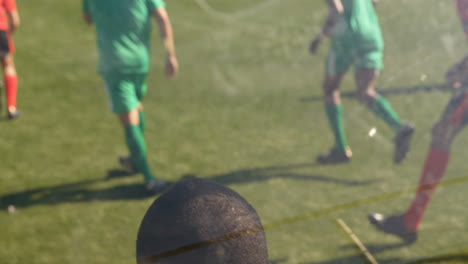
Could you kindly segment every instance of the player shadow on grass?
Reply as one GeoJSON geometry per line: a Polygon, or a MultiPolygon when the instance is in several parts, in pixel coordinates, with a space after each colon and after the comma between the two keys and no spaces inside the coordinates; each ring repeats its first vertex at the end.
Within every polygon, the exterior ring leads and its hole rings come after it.
{"type": "MultiPolygon", "coordinates": [[[[376,89],[379,94],[386,97],[391,96],[411,94],[425,92],[446,91],[450,92],[454,89],[445,84],[435,84],[429,85],[422,85],[409,87],[391,88],[380,89],[376,89]]],[[[323,101],[323,96],[311,96],[309,97],[300,98],[299,101],[304,103],[318,101],[323,101]]],[[[357,91],[345,91],[340,93],[341,97],[353,98],[357,98],[357,91]]]]}
{"type": "MultiPolygon", "coordinates": [[[[232,184],[242,184],[265,181],[277,178],[289,179],[301,181],[317,181],[348,186],[359,186],[371,184],[377,182],[377,179],[357,180],[320,175],[295,172],[294,170],[310,168],[317,166],[315,163],[306,163],[302,164],[298,164],[278,166],[274,166],[259,168],[244,169],[208,177],[209,179],[225,185],[232,184]]],[[[197,177],[194,175],[188,174],[183,176],[183,178],[197,177]]]]}
{"type": "Polygon", "coordinates": [[[112,179],[116,179],[134,175],[121,170],[110,170],[105,178],[95,179],[63,184],[47,187],[43,187],[4,195],[0,196],[0,208],[6,208],[10,205],[13,205],[17,208],[23,208],[40,205],[55,205],[63,203],[72,203],[98,201],[135,200],[146,199],[150,197],[145,188],[144,184],[140,183],[133,183],[129,184],[115,185],[108,187],[99,188],[99,184],[107,182],[112,179]]]}
{"type": "MultiPolygon", "coordinates": [[[[415,243],[397,242],[399,243],[388,243],[370,244],[366,244],[366,246],[368,250],[371,254],[378,254],[382,252],[401,248],[407,247],[415,243]]],[[[356,247],[355,245],[347,244],[349,245],[342,246],[341,249],[355,249],[356,247]]]]}
{"type": "MultiPolygon", "coordinates": [[[[443,263],[468,263],[468,254],[455,254],[451,255],[437,256],[434,257],[414,259],[403,259],[399,257],[381,258],[374,256],[379,263],[395,263],[418,264],[443,263]]],[[[331,259],[330,260],[317,262],[317,261],[303,263],[306,264],[328,264],[345,263],[349,264],[360,263],[370,263],[362,253],[357,252],[354,254],[343,257],[331,259]]],[[[373,254],[375,253],[369,249],[369,253],[373,254]]]]}
{"type": "MultiPolygon", "coordinates": [[[[331,259],[324,261],[318,261],[320,262],[315,261],[308,263],[304,264],[327,264],[344,263],[348,263],[352,264],[357,263],[369,263],[369,262],[364,255],[354,244],[347,244],[340,247],[340,251],[353,251],[355,252],[347,256],[336,258],[331,259]]],[[[382,244],[366,245],[369,252],[375,257],[379,253],[384,251],[396,249],[408,246],[409,244],[399,242],[401,243],[382,244]]],[[[400,263],[401,259],[397,257],[393,258],[377,259],[379,263],[400,263]]]]}
{"type": "MultiPolygon", "coordinates": [[[[324,264],[347,263],[351,264],[358,263],[369,263],[369,262],[363,253],[358,251],[360,250],[354,245],[347,245],[342,247],[341,246],[341,250],[351,250],[355,251],[355,253],[342,257],[330,259],[325,261],[305,263],[306,264],[324,264]]],[[[376,256],[377,252],[382,252],[382,251],[394,249],[406,246],[408,245],[404,243],[398,243],[396,244],[384,244],[372,246],[367,247],[368,251],[375,257],[377,258],[378,263],[401,263],[402,259],[398,257],[393,258],[389,258],[383,259],[376,256]],[[377,251],[373,250],[377,249],[377,251]]]]}
{"type": "Polygon", "coordinates": [[[417,260],[412,262],[409,262],[409,264],[416,264],[435,263],[448,263],[452,262],[457,263],[468,263],[468,253],[463,253],[459,254],[454,254],[439,256],[432,257],[424,259],[417,260]]]}
{"type": "MultiPolygon", "coordinates": [[[[136,200],[146,199],[150,197],[142,183],[135,183],[118,185],[114,185],[110,187],[99,188],[99,185],[110,180],[116,180],[135,175],[118,169],[109,170],[105,178],[95,179],[63,184],[47,187],[43,187],[4,195],[0,196],[0,208],[6,208],[10,205],[14,205],[17,208],[22,208],[39,205],[56,205],[62,203],[73,203],[99,201],[136,200]]],[[[274,166],[262,168],[244,169],[224,174],[215,175],[208,178],[222,184],[226,185],[236,183],[247,183],[263,181],[275,178],[286,178],[307,181],[319,181],[349,186],[358,186],[370,184],[378,181],[374,179],[361,181],[329,177],[321,175],[312,175],[293,172],[294,169],[301,169],[316,166],[315,164],[294,164],[296,165],[274,166]]],[[[196,176],[189,173],[181,178],[191,178],[196,176]]],[[[168,186],[173,185],[169,181],[168,186]]]]}
{"type": "MultiPolygon", "coordinates": [[[[326,261],[318,261],[320,262],[314,261],[310,262],[306,262],[303,264],[335,264],[339,263],[344,264],[367,263],[371,263],[361,254],[356,253],[355,255],[351,255],[343,257],[331,259],[326,261]]],[[[401,263],[401,259],[399,258],[391,258],[387,259],[377,259],[378,263],[401,263]]]]}
{"type": "MultiPolygon", "coordinates": [[[[369,252],[375,257],[379,263],[400,263],[415,264],[438,263],[468,263],[468,253],[449,254],[445,254],[440,256],[436,256],[424,258],[410,259],[403,259],[399,257],[395,257],[383,259],[384,258],[378,258],[378,254],[385,251],[397,249],[407,247],[411,245],[411,243],[399,242],[400,243],[378,244],[370,244],[366,245],[369,252]]],[[[353,255],[339,258],[332,259],[327,261],[319,262],[312,262],[315,264],[323,264],[346,263],[360,263],[359,260],[363,263],[367,263],[368,262],[362,253],[357,252],[353,255]]],[[[359,251],[354,245],[341,246],[341,250],[350,250],[348,249],[359,251]]]]}
{"type": "Polygon", "coordinates": [[[272,264],[276,264],[287,263],[288,261],[288,259],[286,258],[280,258],[282,259],[278,259],[270,260],[270,263],[272,264]]]}

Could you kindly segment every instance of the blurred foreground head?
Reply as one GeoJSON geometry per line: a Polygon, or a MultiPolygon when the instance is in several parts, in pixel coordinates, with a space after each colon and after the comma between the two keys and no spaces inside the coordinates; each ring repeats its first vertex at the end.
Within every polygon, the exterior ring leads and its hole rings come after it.
{"type": "Polygon", "coordinates": [[[149,208],[140,225],[137,241],[137,264],[234,264],[265,264],[269,263],[265,236],[260,219],[253,207],[237,193],[230,189],[214,182],[201,179],[190,179],[181,181],[159,197],[149,208]]]}

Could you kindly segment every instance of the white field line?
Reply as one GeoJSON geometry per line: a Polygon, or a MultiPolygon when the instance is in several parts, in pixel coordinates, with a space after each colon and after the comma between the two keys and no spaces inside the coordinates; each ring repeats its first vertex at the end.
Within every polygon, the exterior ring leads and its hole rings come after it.
{"type": "Polygon", "coordinates": [[[339,224],[350,237],[356,245],[357,245],[361,252],[367,259],[371,264],[378,264],[378,262],[376,260],[368,250],[365,246],[360,240],[352,231],[342,219],[336,219],[336,220],[339,224]]]}
{"type": "Polygon", "coordinates": [[[179,25],[182,26],[196,30],[204,32],[209,32],[213,30],[213,29],[207,26],[201,26],[196,23],[192,22],[194,21],[189,21],[178,18],[177,19],[173,19],[171,22],[175,25],[179,25]]]}
{"type": "Polygon", "coordinates": [[[227,22],[231,22],[241,18],[243,18],[254,15],[262,11],[272,5],[280,1],[281,0],[266,0],[260,4],[234,13],[227,13],[218,11],[207,3],[206,0],[194,0],[199,5],[201,9],[209,15],[213,17],[227,22]]]}

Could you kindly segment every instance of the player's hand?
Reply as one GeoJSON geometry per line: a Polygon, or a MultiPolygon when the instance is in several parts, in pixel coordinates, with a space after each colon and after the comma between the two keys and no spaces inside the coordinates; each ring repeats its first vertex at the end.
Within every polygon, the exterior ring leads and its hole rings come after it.
{"type": "Polygon", "coordinates": [[[165,69],[166,76],[170,79],[174,77],[177,74],[179,66],[178,67],[178,62],[175,56],[168,56],[166,60],[165,69]]]}
{"type": "Polygon", "coordinates": [[[468,57],[465,57],[463,60],[457,63],[451,67],[449,69],[446,73],[445,77],[446,83],[454,88],[456,88],[460,87],[462,82],[468,77],[468,57]]]}
{"type": "Polygon", "coordinates": [[[319,47],[320,47],[323,37],[324,36],[320,35],[316,37],[311,43],[309,47],[309,50],[311,54],[316,54],[319,47]]]}
{"type": "MultiPolygon", "coordinates": [[[[461,81],[463,77],[461,75],[460,70],[456,67],[452,67],[452,68],[448,70],[445,76],[446,83],[453,88],[459,88],[461,85],[461,81]]],[[[456,64],[455,66],[457,66],[456,64]]]]}

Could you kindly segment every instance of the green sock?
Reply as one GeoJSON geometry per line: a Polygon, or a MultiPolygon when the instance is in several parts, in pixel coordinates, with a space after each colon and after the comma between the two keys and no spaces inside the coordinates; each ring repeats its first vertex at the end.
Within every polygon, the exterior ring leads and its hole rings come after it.
{"type": "Polygon", "coordinates": [[[401,125],[402,124],[400,119],[391,106],[387,100],[381,96],[378,96],[378,97],[370,102],[369,107],[375,114],[377,116],[386,122],[393,130],[397,131],[400,129],[401,125]]]}
{"type": "Polygon", "coordinates": [[[335,147],[341,151],[345,151],[347,146],[346,138],[344,130],[343,119],[343,109],[342,105],[330,105],[326,104],[326,110],[329,121],[330,126],[333,132],[335,139],[335,147]]]}
{"type": "Polygon", "coordinates": [[[145,182],[155,181],[155,178],[151,172],[148,165],[146,155],[146,146],[144,138],[139,125],[126,125],[125,128],[125,134],[127,145],[129,149],[130,153],[130,157],[134,165],[144,176],[145,182]]]}
{"type": "Polygon", "coordinates": [[[143,111],[143,110],[139,112],[140,126],[139,124],[142,133],[144,136],[146,125],[145,115],[143,111]]]}

